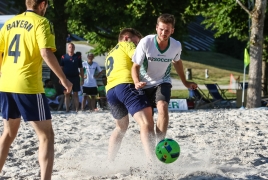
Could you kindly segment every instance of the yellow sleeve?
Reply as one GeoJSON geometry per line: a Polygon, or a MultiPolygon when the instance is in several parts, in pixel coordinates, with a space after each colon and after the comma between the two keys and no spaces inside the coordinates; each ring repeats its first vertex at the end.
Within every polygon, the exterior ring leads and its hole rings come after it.
{"type": "Polygon", "coordinates": [[[0,34],[0,52],[4,52],[5,43],[4,39],[5,35],[5,28],[3,27],[5,27],[4,25],[1,29],[0,34]]]}
{"type": "Polygon", "coordinates": [[[46,48],[51,48],[54,53],[56,51],[55,38],[53,24],[46,19],[47,18],[42,18],[42,19],[39,25],[36,30],[36,37],[37,35],[39,49],[46,48]]]}

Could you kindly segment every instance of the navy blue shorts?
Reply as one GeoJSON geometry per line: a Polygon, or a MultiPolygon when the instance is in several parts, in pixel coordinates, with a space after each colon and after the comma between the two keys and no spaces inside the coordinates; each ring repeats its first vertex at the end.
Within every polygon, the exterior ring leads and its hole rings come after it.
{"type": "Polygon", "coordinates": [[[1,110],[3,119],[14,119],[23,117],[24,121],[38,121],[49,120],[51,119],[51,115],[47,99],[44,93],[40,94],[20,94],[16,93],[0,92],[0,94],[1,110]]]}
{"type": "MultiPolygon", "coordinates": [[[[76,77],[65,77],[73,84],[72,89],[73,92],[77,92],[81,91],[80,84],[80,77],[78,76],[76,77]]],[[[63,89],[63,90],[67,90],[63,87],[62,85],[63,89]]]]}
{"type": "Polygon", "coordinates": [[[107,98],[110,108],[112,114],[115,119],[120,119],[127,115],[129,111],[132,116],[137,112],[147,107],[151,107],[148,100],[144,93],[139,93],[135,88],[134,84],[120,84],[109,90],[108,90],[107,94],[107,98]]]}

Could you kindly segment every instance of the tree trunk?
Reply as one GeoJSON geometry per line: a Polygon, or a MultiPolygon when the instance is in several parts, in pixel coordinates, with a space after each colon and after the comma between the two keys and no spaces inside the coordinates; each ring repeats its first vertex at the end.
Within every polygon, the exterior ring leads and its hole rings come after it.
{"type": "Polygon", "coordinates": [[[262,63],[263,41],[263,31],[264,25],[265,13],[267,2],[267,0],[256,0],[254,10],[253,8],[252,15],[252,21],[250,41],[250,56],[249,77],[249,85],[247,93],[247,103],[246,107],[249,108],[253,108],[260,107],[261,105],[261,87],[262,67],[262,63]]]}
{"type": "Polygon", "coordinates": [[[261,93],[262,97],[263,97],[267,95],[267,76],[268,72],[267,63],[266,61],[262,61],[262,95],[261,93]]]}
{"type": "MultiPolygon", "coordinates": [[[[53,8],[54,18],[52,19],[50,19],[54,26],[55,36],[56,46],[57,50],[55,53],[56,56],[59,62],[62,55],[66,53],[66,38],[68,33],[67,32],[67,16],[64,11],[65,10],[64,5],[65,4],[67,0],[53,0],[54,10],[53,8]]],[[[58,94],[63,94],[62,87],[59,83],[59,80],[53,72],[51,71],[50,77],[51,79],[54,83],[58,94]]]]}

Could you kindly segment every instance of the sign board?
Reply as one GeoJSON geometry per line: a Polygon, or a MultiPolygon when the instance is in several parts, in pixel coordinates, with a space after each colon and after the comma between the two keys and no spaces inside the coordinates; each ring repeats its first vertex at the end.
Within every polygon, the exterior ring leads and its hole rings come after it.
{"type": "MultiPolygon", "coordinates": [[[[185,99],[170,99],[169,106],[168,105],[168,110],[172,110],[172,111],[176,110],[180,111],[181,110],[188,110],[187,100],[185,99]]],[[[154,108],[154,111],[157,112],[157,108],[154,108]]]]}
{"type": "Polygon", "coordinates": [[[185,99],[170,99],[169,105],[168,108],[170,110],[188,110],[187,100],[185,99]]]}

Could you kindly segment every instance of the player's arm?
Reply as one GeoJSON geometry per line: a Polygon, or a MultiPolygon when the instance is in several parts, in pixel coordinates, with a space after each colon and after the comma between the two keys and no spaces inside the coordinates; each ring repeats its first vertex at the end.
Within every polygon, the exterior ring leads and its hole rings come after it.
{"type": "Polygon", "coordinates": [[[175,61],[173,60],[172,62],[176,71],[180,78],[183,84],[188,88],[192,89],[196,89],[197,87],[197,85],[195,83],[186,81],[185,75],[183,69],[183,65],[182,60],[175,61]]]}
{"type": "Polygon", "coordinates": [[[72,88],[72,83],[71,83],[67,80],[65,75],[62,70],[62,69],[59,64],[57,59],[54,54],[50,48],[41,48],[40,51],[40,53],[42,57],[46,63],[49,67],[55,74],[60,80],[60,81],[65,88],[66,88],[67,92],[70,92],[72,88]]]}
{"type": "Polygon", "coordinates": [[[98,64],[97,66],[98,72],[99,72],[96,76],[96,78],[99,78],[101,74],[102,75],[105,71],[104,69],[102,70],[98,64]]]}
{"type": "Polygon", "coordinates": [[[132,78],[134,82],[136,90],[137,89],[143,88],[146,84],[145,82],[140,82],[139,75],[140,67],[141,66],[135,63],[133,63],[131,71],[132,78]]]}

